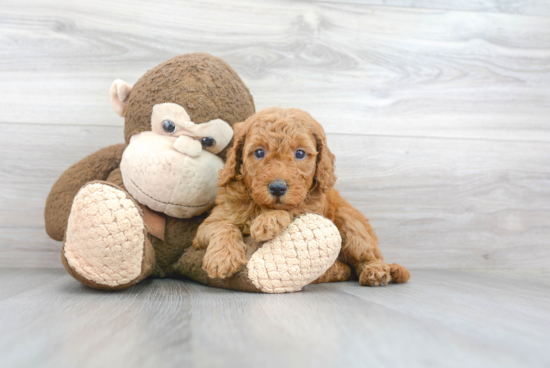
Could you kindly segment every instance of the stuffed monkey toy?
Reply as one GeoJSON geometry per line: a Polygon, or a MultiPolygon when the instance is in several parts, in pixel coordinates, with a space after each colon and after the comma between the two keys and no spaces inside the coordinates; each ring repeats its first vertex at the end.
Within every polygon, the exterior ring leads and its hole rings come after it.
{"type": "Polygon", "coordinates": [[[254,270],[245,267],[229,279],[211,279],[201,267],[205,250],[197,250],[191,245],[197,228],[206,217],[216,198],[218,171],[223,167],[227,148],[232,141],[234,124],[245,120],[255,112],[253,99],[248,89],[233,69],[221,59],[202,53],[177,56],[148,71],[132,86],[120,80],[113,82],[110,91],[112,108],[125,120],[124,131],[125,143],[104,148],[88,156],[65,171],[54,185],[47,199],[45,214],[46,231],[52,239],[62,241],[62,262],[68,272],[78,281],[93,288],[111,290],[125,289],[148,277],[188,278],[208,285],[237,290],[270,293],[296,291],[322,276],[321,281],[333,281],[324,272],[333,264],[339,252],[341,239],[337,229],[330,221],[315,215],[308,215],[297,220],[282,235],[261,247],[249,239],[249,257],[254,259],[254,270]]]}

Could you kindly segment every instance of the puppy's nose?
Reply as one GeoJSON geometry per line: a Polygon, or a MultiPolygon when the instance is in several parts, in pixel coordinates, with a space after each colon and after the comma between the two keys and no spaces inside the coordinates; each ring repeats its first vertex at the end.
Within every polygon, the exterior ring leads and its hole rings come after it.
{"type": "Polygon", "coordinates": [[[280,180],[276,180],[270,183],[269,183],[268,187],[271,194],[277,197],[283,196],[286,192],[288,188],[287,184],[284,181],[280,180]]]}

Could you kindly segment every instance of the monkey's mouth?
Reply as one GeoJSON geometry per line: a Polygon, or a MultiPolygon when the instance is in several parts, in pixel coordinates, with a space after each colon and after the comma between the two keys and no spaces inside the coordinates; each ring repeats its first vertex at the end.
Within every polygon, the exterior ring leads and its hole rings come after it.
{"type": "Polygon", "coordinates": [[[197,208],[209,206],[213,204],[213,202],[205,204],[199,205],[186,205],[177,203],[167,202],[162,201],[155,198],[148,194],[139,187],[136,182],[132,179],[131,178],[131,182],[134,184],[135,188],[139,190],[142,194],[156,202],[161,203],[166,205],[170,205],[183,207],[190,208],[197,208]]]}

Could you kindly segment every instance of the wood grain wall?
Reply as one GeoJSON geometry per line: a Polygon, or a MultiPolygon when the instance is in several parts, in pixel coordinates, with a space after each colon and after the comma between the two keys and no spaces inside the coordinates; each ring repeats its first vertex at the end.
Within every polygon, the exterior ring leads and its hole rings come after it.
{"type": "Polygon", "coordinates": [[[122,141],[122,120],[110,108],[108,90],[112,81],[118,77],[132,84],[148,69],[177,54],[204,50],[225,59],[237,70],[251,90],[258,109],[270,106],[298,107],[308,111],[324,125],[329,135],[329,144],[337,157],[338,189],[370,219],[377,230],[387,259],[415,268],[550,268],[550,6],[548,1],[484,0],[449,2],[436,0],[274,1],[243,0],[157,1],[72,1],[3,0],[0,15],[0,266],[60,267],[59,254],[60,244],[49,239],[44,231],[43,208],[50,187],[68,166],[99,148],[122,141]]]}

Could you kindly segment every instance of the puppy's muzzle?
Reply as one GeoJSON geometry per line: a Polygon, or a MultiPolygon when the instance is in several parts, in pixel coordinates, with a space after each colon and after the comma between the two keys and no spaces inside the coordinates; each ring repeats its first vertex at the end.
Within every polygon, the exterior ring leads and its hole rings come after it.
{"type": "Polygon", "coordinates": [[[271,194],[276,197],[280,197],[284,195],[287,192],[288,186],[284,181],[280,180],[276,180],[269,183],[268,188],[271,194]]]}

